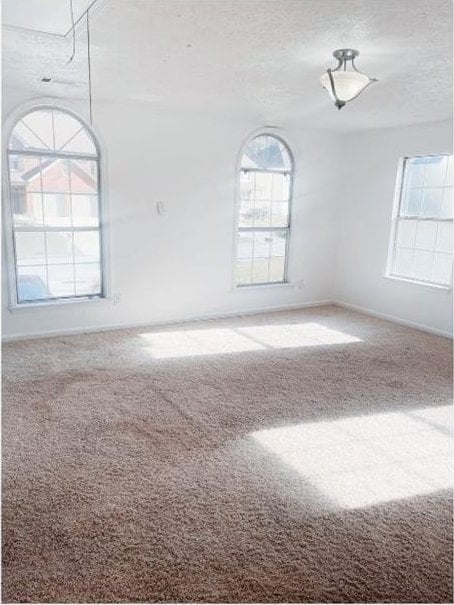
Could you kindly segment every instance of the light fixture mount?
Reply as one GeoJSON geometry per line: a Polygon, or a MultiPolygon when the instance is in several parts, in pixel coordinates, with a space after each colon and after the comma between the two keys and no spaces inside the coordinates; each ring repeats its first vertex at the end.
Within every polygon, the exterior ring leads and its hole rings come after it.
{"type": "Polygon", "coordinates": [[[334,101],[337,108],[340,109],[348,102],[356,98],[367,87],[372,83],[377,82],[376,78],[370,77],[358,70],[355,65],[355,59],[360,54],[358,50],[347,48],[335,50],[332,54],[339,64],[334,68],[330,68],[322,75],[320,80],[323,87],[327,90],[334,101]]]}
{"type": "Polygon", "coordinates": [[[332,53],[335,58],[342,63],[345,61],[350,60],[354,61],[353,60],[359,55],[359,51],[354,49],[340,49],[336,50],[332,53]]]}

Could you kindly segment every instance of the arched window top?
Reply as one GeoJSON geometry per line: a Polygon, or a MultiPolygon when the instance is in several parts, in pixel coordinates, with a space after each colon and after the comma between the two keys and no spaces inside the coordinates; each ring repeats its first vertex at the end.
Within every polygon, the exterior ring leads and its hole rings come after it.
{"type": "Polygon", "coordinates": [[[10,137],[9,146],[9,151],[33,151],[51,153],[62,153],[74,155],[81,155],[98,156],[98,150],[91,134],[83,123],[73,115],[60,109],[46,107],[33,110],[24,115],[16,124],[10,137]]]}
{"type": "Polygon", "coordinates": [[[268,134],[263,134],[257,136],[248,142],[243,152],[241,160],[241,168],[245,169],[288,172],[292,170],[293,164],[292,158],[289,150],[286,144],[278,137],[268,134]]]}

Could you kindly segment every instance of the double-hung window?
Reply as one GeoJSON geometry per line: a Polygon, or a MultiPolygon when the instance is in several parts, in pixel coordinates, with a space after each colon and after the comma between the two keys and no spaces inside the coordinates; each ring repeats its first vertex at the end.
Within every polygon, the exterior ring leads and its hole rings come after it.
{"type": "Polygon", "coordinates": [[[103,296],[103,290],[100,201],[100,172],[98,148],[92,134],[84,124],[71,114],[59,109],[43,107],[27,113],[16,124],[10,137],[8,148],[8,176],[13,255],[13,303],[22,304],[78,298],[98,298],[103,296]]]}
{"type": "Polygon", "coordinates": [[[281,139],[275,136],[264,134],[256,137],[247,144],[241,157],[238,211],[237,251],[235,270],[235,281],[237,286],[262,285],[276,283],[283,283],[287,281],[287,262],[290,227],[290,212],[293,172],[293,160],[288,147],[281,139]]]}
{"type": "Polygon", "coordinates": [[[396,199],[396,208],[389,253],[387,275],[428,284],[449,287],[452,283],[453,245],[453,155],[445,155],[410,157],[404,158],[396,199]]]}

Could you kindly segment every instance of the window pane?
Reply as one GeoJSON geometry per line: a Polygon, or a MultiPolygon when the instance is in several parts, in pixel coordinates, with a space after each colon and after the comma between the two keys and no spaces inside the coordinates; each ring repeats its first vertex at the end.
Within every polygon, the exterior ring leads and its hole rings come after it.
{"type": "Polygon", "coordinates": [[[253,254],[253,232],[239,232],[238,242],[237,259],[246,258],[251,258],[253,254]]]}
{"type": "Polygon", "coordinates": [[[435,283],[445,284],[449,285],[451,283],[452,267],[452,259],[451,255],[435,253],[434,258],[434,265],[433,269],[432,278],[435,283]]]}
{"type": "Polygon", "coordinates": [[[401,207],[400,214],[404,216],[419,216],[421,212],[422,190],[418,188],[409,188],[402,191],[402,202],[401,207]]]}
{"type": "Polygon", "coordinates": [[[76,294],[79,295],[101,294],[101,282],[100,265],[96,263],[93,264],[79,264],[75,265],[76,283],[76,294]]]}
{"type": "Polygon", "coordinates": [[[444,189],[442,209],[441,212],[441,218],[453,218],[454,200],[453,190],[452,187],[444,189]]]}
{"type": "Polygon", "coordinates": [[[63,227],[71,226],[71,206],[69,194],[54,193],[50,194],[43,194],[44,212],[44,221],[47,226],[59,226],[63,227]]]}
{"type": "Polygon", "coordinates": [[[241,166],[245,168],[255,168],[271,170],[275,169],[280,170],[291,170],[291,162],[290,155],[285,145],[278,139],[269,135],[260,135],[250,141],[246,148],[242,158],[241,166]]]}
{"type": "Polygon", "coordinates": [[[253,211],[254,221],[254,227],[269,227],[271,219],[271,202],[256,202],[255,207],[253,211]]]}
{"type": "Polygon", "coordinates": [[[273,199],[273,173],[259,172],[255,174],[255,200],[267,200],[269,201],[273,199]]]}
{"type": "Polygon", "coordinates": [[[253,258],[253,283],[267,283],[269,275],[269,258],[253,258]]]}
{"type": "Polygon", "coordinates": [[[17,265],[44,265],[46,262],[44,232],[16,232],[15,237],[15,242],[17,265]]]}
{"type": "Polygon", "coordinates": [[[64,112],[59,111],[55,111],[53,116],[54,120],[55,144],[55,150],[62,150],[75,135],[83,128],[80,122],[70,115],[64,112]]]}
{"type": "Polygon", "coordinates": [[[63,264],[59,265],[48,265],[48,278],[49,290],[52,297],[61,297],[74,296],[75,292],[74,285],[74,274],[73,265],[67,264],[63,264]]]}
{"type": "Polygon", "coordinates": [[[415,244],[416,231],[417,225],[417,221],[413,220],[409,220],[401,219],[398,223],[397,228],[397,232],[396,237],[397,245],[401,247],[406,247],[413,248],[415,244]]]}
{"type": "Polygon", "coordinates": [[[53,140],[52,110],[45,110],[33,111],[19,121],[16,125],[11,136],[9,143],[9,148],[17,150],[43,149],[48,150],[54,150],[53,140]]]}
{"type": "Polygon", "coordinates": [[[26,214],[27,208],[27,197],[26,193],[22,188],[18,187],[12,187],[10,191],[11,197],[11,203],[13,214],[15,218],[20,216],[22,217],[26,214]]]}
{"type": "Polygon", "coordinates": [[[270,273],[269,282],[283,282],[285,274],[285,256],[279,257],[272,257],[270,260],[270,273]]]}
{"type": "Polygon", "coordinates": [[[422,190],[422,201],[421,216],[432,217],[439,217],[441,211],[443,196],[443,187],[438,187],[436,188],[426,188],[422,190]]]}
{"type": "Polygon", "coordinates": [[[240,176],[240,194],[241,200],[250,200],[254,199],[255,174],[256,173],[241,171],[240,176]]]}
{"type": "Polygon", "coordinates": [[[439,222],[438,229],[436,245],[436,251],[441,252],[452,253],[453,249],[453,224],[450,222],[439,222]]]}
{"type": "Polygon", "coordinates": [[[73,237],[71,232],[59,232],[47,231],[46,234],[47,256],[47,262],[50,264],[64,264],[73,262],[73,237]]]}
{"type": "Polygon", "coordinates": [[[254,232],[254,257],[266,257],[270,256],[271,244],[273,240],[272,233],[263,231],[264,232],[254,232]]]}
{"type": "Polygon", "coordinates": [[[452,155],[450,155],[448,159],[448,165],[445,185],[448,186],[452,187],[454,185],[453,180],[453,164],[454,160],[452,155]]]}
{"type": "Polygon", "coordinates": [[[422,187],[424,183],[425,165],[425,158],[410,158],[405,161],[404,187],[422,187]]]}
{"type": "Polygon", "coordinates": [[[241,285],[250,284],[252,280],[252,259],[239,259],[236,263],[236,284],[241,285]]]}
{"type": "Polygon", "coordinates": [[[47,274],[45,266],[22,266],[18,268],[17,285],[19,302],[38,300],[46,299],[49,298],[49,292],[47,286],[47,274]]]}
{"type": "Polygon", "coordinates": [[[425,251],[415,250],[414,257],[414,277],[418,279],[425,280],[430,280],[432,275],[432,271],[434,259],[434,253],[425,251]]]}
{"type": "Polygon", "coordinates": [[[43,109],[41,110],[33,111],[29,113],[21,120],[41,142],[43,147],[53,151],[54,147],[54,141],[53,122],[52,109],[43,109]]]}
{"type": "Polygon", "coordinates": [[[42,193],[26,193],[12,189],[10,194],[13,211],[13,220],[15,228],[38,227],[43,227],[43,216],[42,193]]]}
{"type": "Polygon", "coordinates": [[[89,160],[70,160],[71,176],[71,192],[74,193],[93,194],[97,194],[98,189],[97,176],[97,162],[89,160]]]}
{"type": "Polygon", "coordinates": [[[397,248],[395,257],[394,266],[394,274],[404,277],[413,277],[414,257],[414,251],[412,250],[397,248]]]}
{"type": "Polygon", "coordinates": [[[416,239],[415,246],[417,249],[434,250],[437,233],[437,222],[433,221],[417,221],[416,239]]]}
{"type": "Polygon", "coordinates": [[[435,156],[426,158],[425,174],[424,181],[424,186],[443,186],[446,180],[448,160],[447,156],[435,156]]]}
{"type": "Polygon", "coordinates": [[[19,155],[11,154],[9,158],[10,183],[12,187],[18,187],[28,192],[34,192],[41,191],[40,157],[36,156],[19,155]]]}
{"type": "Polygon", "coordinates": [[[274,173],[273,176],[273,201],[288,201],[289,197],[289,191],[290,179],[289,175],[274,173]]]}
{"type": "Polygon", "coordinates": [[[273,202],[272,206],[271,223],[271,227],[286,227],[288,224],[288,214],[289,206],[288,202],[273,202]]]}
{"type": "Polygon", "coordinates": [[[71,195],[72,203],[72,217],[74,226],[87,227],[94,227],[98,226],[99,220],[99,210],[98,197],[91,195],[78,195],[71,195]]]}
{"type": "Polygon", "coordinates": [[[44,141],[43,141],[27,126],[21,121],[15,126],[15,128],[10,139],[9,148],[16,150],[44,150],[42,149],[48,150],[49,148],[44,141]]]}
{"type": "Polygon", "coordinates": [[[93,141],[91,137],[87,131],[83,129],[72,139],[63,147],[63,151],[68,152],[74,152],[82,154],[91,155],[97,155],[97,151],[93,141]]]}
{"type": "Polygon", "coordinates": [[[43,159],[41,168],[42,170],[42,183],[43,191],[49,193],[70,193],[69,168],[68,160],[59,158],[52,158],[50,159],[43,159]]]}
{"type": "Polygon", "coordinates": [[[74,232],[74,254],[76,263],[84,263],[99,262],[100,258],[100,246],[99,231],[92,231],[90,232],[74,232]]]}
{"type": "Polygon", "coordinates": [[[287,231],[281,231],[272,233],[271,254],[273,256],[285,256],[286,252],[287,236],[287,231]]]}
{"type": "Polygon", "coordinates": [[[247,201],[242,201],[240,206],[239,219],[239,227],[252,227],[254,224],[254,203],[247,201]]]}

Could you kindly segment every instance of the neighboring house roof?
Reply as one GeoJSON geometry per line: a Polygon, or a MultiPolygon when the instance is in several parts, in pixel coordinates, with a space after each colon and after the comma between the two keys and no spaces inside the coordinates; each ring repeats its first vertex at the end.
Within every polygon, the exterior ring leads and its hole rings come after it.
{"type": "Polygon", "coordinates": [[[32,180],[38,175],[39,175],[41,169],[45,170],[48,167],[58,160],[48,160],[45,162],[40,166],[35,167],[24,173],[23,172],[22,178],[24,181],[28,181],[32,180]]]}
{"type": "MultiPolygon", "coordinates": [[[[62,158],[58,158],[45,161],[42,165],[31,169],[22,175],[22,179],[24,182],[28,182],[32,181],[39,176],[40,170],[44,172],[54,165],[60,162],[62,158]]],[[[88,186],[95,187],[97,182],[84,170],[76,163],[72,163],[71,170],[75,172],[79,178],[85,182],[88,186]]]]}

